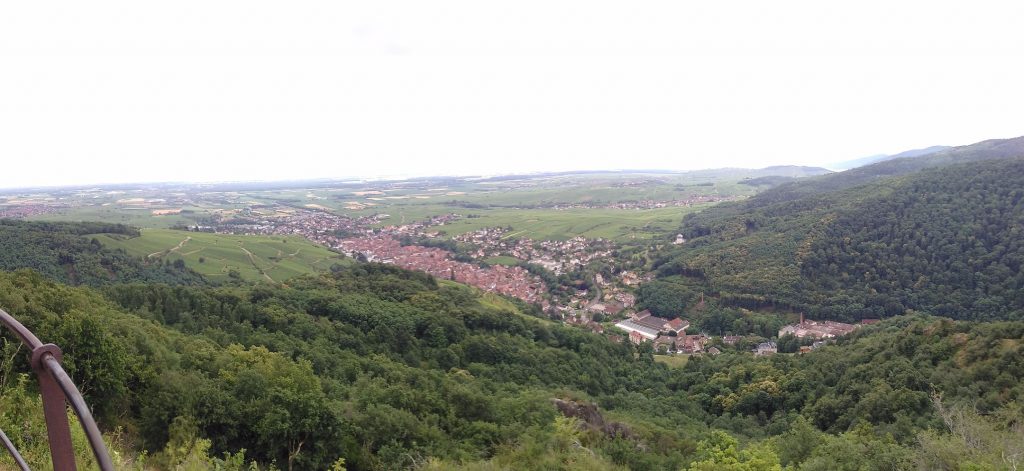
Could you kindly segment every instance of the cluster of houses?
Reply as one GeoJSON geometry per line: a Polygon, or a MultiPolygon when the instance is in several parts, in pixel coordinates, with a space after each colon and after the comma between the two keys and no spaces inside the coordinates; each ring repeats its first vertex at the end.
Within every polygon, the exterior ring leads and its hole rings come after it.
{"type": "Polygon", "coordinates": [[[476,258],[481,259],[488,257],[506,255],[542,266],[558,275],[589,264],[593,260],[610,258],[614,245],[610,241],[602,239],[590,239],[580,236],[563,241],[551,240],[537,241],[527,238],[511,239],[512,234],[510,228],[488,227],[455,236],[453,240],[473,245],[478,249],[471,254],[476,258]]]}
{"type": "Polygon", "coordinates": [[[188,229],[200,232],[210,232],[255,235],[300,235],[315,243],[338,250],[342,240],[338,233],[363,234],[372,234],[371,225],[381,222],[388,215],[377,215],[352,218],[321,210],[288,208],[258,204],[253,204],[235,213],[223,212],[218,215],[219,221],[212,226],[193,226],[188,229]]]}
{"type": "MultiPolygon", "coordinates": [[[[721,352],[716,348],[707,346],[711,338],[703,334],[687,335],[685,331],[690,325],[688,321],[680,318],[670,320],[656,316],[646,310],[634,314],[616,324],[617,327],[629,333],[629,340],[636,345],[648,341],[652,342],[656,351],[662,353],[704,353],[717,354],[721,352]]],[[[861,326],[831,321],[807,321],[802,315],[799,323],[783,327],[779,332],[779,337],[786,335],[793,335],[799,338],[810,338],[816,340],[812,345],[800,347],[800,353],[807,353],[824,345],[832,339],[849,334],[861,326]]],[[[765,341],[756,345],[752,350],[755,356],[763,356],[778,353],[778,344],[773,341],[765,341]]],[[[733,346],[743,340],[742,336],[727,335],[722,338],[723,344],[733,346]]],[[[861,324],[870,324],[879,321],[875,319],[864,319],[861,324]]]]}
{"type": "Polygon", "coordinates": [[[399,225],[393,225],[382,227],[379,232],[382,234],[387,234],[400,237],[403,236],[418,236],[423,235],[429,237],[438,237],[441,235],[436,231],[430,231],[431,228],[438,226],[443,226],[462,217],[461,215],[452,213],[429,217],[426,219],[407,223],[399,225]]]}
{"type": "MultiPolygon", "coordinates": [[[[766,341],[758,344],[752,351],[755,356],[762,356],[774,354],[778,352],[778,348],[776,343],[772,341],[766,341]]],[[[799,352],[800,354],[808,353],[821,347],[827,344],[829,340],[819,340],[808,346],[799,346],[799,352]]]]}
{"type": "MultiPolygon", "coordinates": [[[[806,320],[801,312],[800,323],[784,326],[777,332],[780,338],[786,335],[792,335],[801,339],[807,338],[816,339],[811,345],[800,346],[799,353],[807,353],[817,349],[826,344],[832,339],[850,334],[863,325],[877,323],[879,319],[863,319],[860,325],[829,321],[820,321],[806,320]]],[[[762,342],[753,349],[753,353],[757,356],[774,354],[778,351],[776,342],[762,342]]]]}
{"type": "Polygon", "coordinates": [[[702,334],[687,335],[685,331],[690,325],[688,321],[678,318],[671,320],[652,315],[648,309],[634,314],[628,318],[617,323],[616,327],[629,332],[629,340],[636,345],[646,341],[652,341],[656,351],[668,353],[700,353],[705,351],[705,347],[710,338],[702,334]]]}
{"type": "Polygon", "coordinates": [[[754,356],[762,356],[774,354],[778,352],[778,348],[776,343],[772,341],[766,341],[758,344],[753,350],[754,356]]]}
{"type": "Polygon", "coordinates": [[[654,277],[654,273],[645,273],[626,271],[620,272],[620,278],[623,284],[627,286],[637,286],[645,282],[651,281],[654,277]]]}
{"type": "Polygon", "coordinates": [[[518,298],[529,303],[539,303],[546,308],[549,304],[546,299],[547,287],[539,278],[520,267],[509,267],[498,265],[485,268],[473,264],[456,261],[450,256],[450,252],[437,248],[401,245],[399,241],[387,235],[376,235],[342,240],[338,247],[343,253],[354,257],[361,255],[370,261],[396,265],[406,269],[423,271],[441,279],[449,279],[477,287],[485,291],[498,293],[518,298]]]}
{"type": "Polygon", "coordinates": [[[636,299],[635,295],[626,291],[618,285],[614,283],[615,279],[609,279],[598,273],[594,278],[596,283],[599,288],[599,293],[603,293],[602,299],[596,299],[592,302],[586,305],[586,309],[593,313],[599,313],[609,315],[615,315],[626,309],[632,308],[636,303],[636,299]]]}
{"type": "Polygon", "coordinates": [[[65,205],[41,205],[35,204],[33,205],[11,206],[6,206],[0,205],[0,218],[26,218],[54,212],[65,205]]]}
{"type": "MultiPolygon", "coordinates": [[[[860,327],[859,325],[842,323],[831,321],[819,321],[805,320],[804,315],[801,313],[800,323],[785,326],[779,330],[778,336],[793,335],[799,338],[830,339],[843,336],[848,334],[860,327]]],[[[878,320],[866,319],[861,324],[869,324],[878,320]]]]}
{"type": "MultiPolygon", "coordinates": [[[[635,338],[640,339],[653,340],[659,337],[663,333],[670,335],[674,334],[677,335],[685,333],[685,329],[689,326],[689,322],[679,318],[672,320],[665,319],[651,314],[649,309],[633,314],[628,318],[617,323],[616,326],[630,333],[631,340],[635,338]]],[[[633,343],[640,343],[636,341],[633,343]]]]}

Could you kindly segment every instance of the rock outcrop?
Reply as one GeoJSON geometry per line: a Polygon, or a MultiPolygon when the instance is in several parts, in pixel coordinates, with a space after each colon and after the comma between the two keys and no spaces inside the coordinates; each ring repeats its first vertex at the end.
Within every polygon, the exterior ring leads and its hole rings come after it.
{"type": "Polygon", "coordinates": [[[554,398],[552,402],[563,416],[577,418],[589,429],[599,431],[609,437],[615,437],[631,439],[634,438],[632,431],[627,425],[617,422],[606,421],[600,412],[598,406],[594,404],[579,403],[574,401],[570,401],[554,398]]]}

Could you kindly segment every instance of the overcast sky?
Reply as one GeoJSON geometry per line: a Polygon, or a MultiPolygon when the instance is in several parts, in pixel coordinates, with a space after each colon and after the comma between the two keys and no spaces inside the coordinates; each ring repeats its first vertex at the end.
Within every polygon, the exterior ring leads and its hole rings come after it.
{"type": "Polygon", "coordinates": [[[817,164],[938,144],[953,145],[1024,135],[1024,2],[841,2],[731,1],[350,1],[315,2],[183,0],[160,2],[130,1],[9,1],[0,7],[0,187],[142,181],[222,181],[431,174],[482,174],[573,169],[759,167],[777,164],[817,164]]]}

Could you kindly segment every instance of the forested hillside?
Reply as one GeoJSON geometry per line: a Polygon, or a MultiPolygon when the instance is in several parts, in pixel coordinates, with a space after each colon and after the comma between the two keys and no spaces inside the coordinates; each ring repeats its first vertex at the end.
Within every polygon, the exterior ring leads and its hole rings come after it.
{"type": "MultiPolygon", "coordinates": [[[[107,286],[101,292],[55,284],[30,271],[0,275],[0,306],[18,317],[43,338],[63,346],[67,366],[123,457],[148,451],[147,466],[168,470],[187,462],[200,468],[240,469],[248,461],[290,469],[325,469],[345,463],[348,469],[779,469],[783,464],[813,469],[905,469],[932,463],[1001,463],[1019,436],[1024,354],[1024,323],[973,324],[920,316],[902,317],[861,329],[852,337],[808,355],[756,358],[743,351],[693,359],[680,369],[653,361],[649,345],[616,344],[605,337],[488,307],[473,290],[383,265],[361,265],[279,286],[212,288],[133,284],[107,286]],[[958,423],[970,423],[970,438],[946,432],[958,423]]],[[[13,375],[3,375],[0,427],[10,431],[42,418],[27,416],[33,392],[13,375]]],[[[12,436],[21,449],[44,450],[45,435],[26,433],[12,436]]],[[[16,371],[28,370],[9,342],[4,345],[16,371]]]]}
{"type": "MultiPolygon", "coordinates": [[[[351,469],[405,469],[422,465],[430,458],[469,462],[491,456],[506,445],[527,439],[543,440],[554,431],[556,411],[551,399],[623,395],[623,413],[660,408],[672,419],[671,430],[637,420],[627,438],[606,440],[623,462],[649,463],[656,469],[674,469],[684,465],[687,439],[677,426],[696,434],[703,420],[695,405],[677,404],[667,395],[648,402],[637,392],[667,381],[668,369],[634,357],[633,348],[575,329],[552,326],[482,305],[475,292],[456,286],[440,286],[428,276],[379,265],[366,265],[327,276],[294,281],[289,288],[273,287],[203,289],[154,285],[123,285],[106,288],[108,296],[131,311],[113,306],[96,293],[53,284],[30,272],[0,276],[0,306],[20,318],[41,337],[62,345],[69,369],[108,430],[120,425],[136,432],[137,446],[154,452],[168,449],[168,441],[179,435],[206,437],[212,457],[246,449],[246,458],[296,469],[325,469],[343,456],[351,469]],[[656,439],[671,446],[649,453],[638,451],[636,443],[656,439]]],[[[153,459],[172,460],[166,453],[153,459]]]]}
{"type": "Polygon", "coordinates": [[[204,279],[181,264],[147,263],[122,251],[104,248],[101,243],[86,236],[101,233],[132,237],[140,235],[138,229],[123,225],[92,222],[36,222],[0,219],[0,270],[13,270],[21,268],[31,268],[55,280],[70,284],[97,286],[113,282],[149,282],[179,284],[202,284],[204,279]]]}
{"type": "Polygon", "coordinates": [[[684,219],[682,230],[688,241],[685,245],[665,250],[655,264],[661,276],[683,275],[693,277],[724,300],[752,307],[775,306],[806,311],[816,316],[850,320],[891,316],[913,309],[962,319],[1019,319],[1024,316],[1023,279],[1020,269],[1024,256],[1020,230],[1024,221],[1024,189],[1024,158],[998,159],[1018,150],[1019,139],[953,149],[920,158],[895,160],[823,177],[805,188],[787,184],[740,203],[723,205],[684,219]],[[976,162],[942,166],[903,175],[908,168],[966,159],[976,162]],[[870,179],[877,182],[853,187],[870,179]]]}
{"type": "Polygon", "coordinates": [[[983,320],[1024,317],[1024,188],[1024,159],[926,172],[908,181],[887,196],[869,198],[853,210],[841,212],[810,244],[807,252],[798,254],[802,277],[817,296],[810,303],[823,306],[823,311],[855,317],[890,316],[912,309],[945,316],[983,320]]]}

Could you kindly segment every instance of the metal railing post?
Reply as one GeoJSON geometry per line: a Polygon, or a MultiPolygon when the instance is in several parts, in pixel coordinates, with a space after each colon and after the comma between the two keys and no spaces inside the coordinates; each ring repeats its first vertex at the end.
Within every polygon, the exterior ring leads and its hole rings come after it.
{"type": "MultiPolygon", "coordinates": [[[[0,308],[0,322],[19,338],[31,351],[30,364],[39,381],[40,391],[42,398],[49,445],[54,471],[76,471],[77,467],[67,413],[68,404],[77,416],[96,459],[98,467],[103,471],[114,471],[114,467],[100,431],[90,411],[81,394],[61,365],[62,351],[54,344],[43,344],[30,330],[0,308]]],[[[3,445],[11,454],[21,469],[29,469],[24,461],[5,434],[0,430],[3,445]]]]}
{"type": "Polygon", "coordinates": [[[70,430],[64,393],[53,377],[47,370],[47,366],[43,360],[44,355],[51,355],[59,362],[62,357],[59,348],[52,344],[46,344],[33,349],[31,359],[31,365],[38,378],[42,400],[49,444],[53,465],[55,471],[77,471],[70,430]]]}

